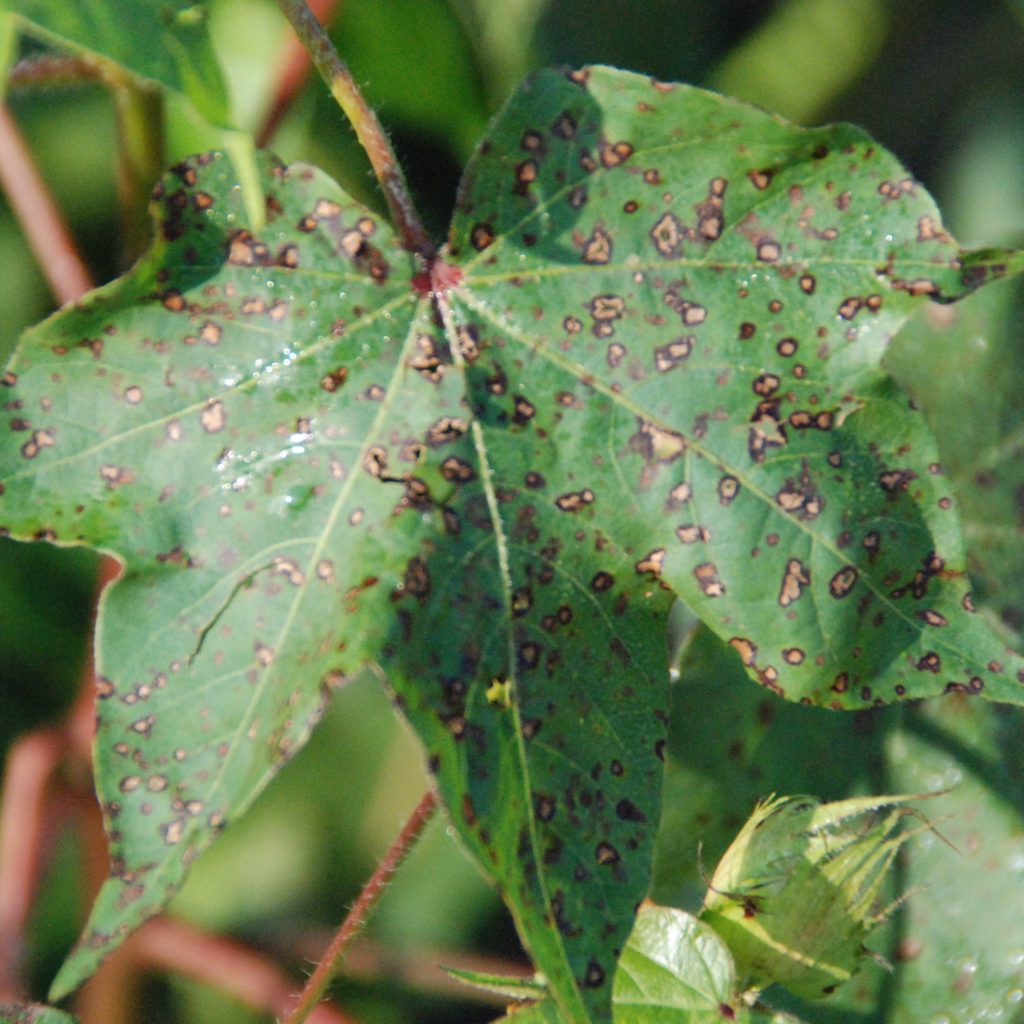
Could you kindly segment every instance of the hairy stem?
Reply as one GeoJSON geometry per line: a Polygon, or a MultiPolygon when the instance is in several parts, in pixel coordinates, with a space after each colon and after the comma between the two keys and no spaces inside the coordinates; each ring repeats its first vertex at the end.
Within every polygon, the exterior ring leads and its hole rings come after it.
{"type": "Polygon", "coordinates": [[[434,248],[428,237],[410,197],[404,176],[390,143],[376,115],[366,102],[347,67],[338,55],[325,31],[304,0],[277,0],[279,6],[292,25],[298,37],[309,52],[316,68],[352,125],[360,143],[366,152],[389,207],[396,228],[406,249],[428,260],[434,255],[434,248]]]}
{"type": "Polygon", "coordinates": [[[91,277],[80,256],[59,211],[35,166],[15,122],[6,105],[0,104],[0,183],[56,299],[61,305],[73,301],[92,288],[91,277]]]}
{"type": "Polygon", "coordinates": [[[291,1012],[284,1020],[283,1024],[303,1024],[317,1005],[340,966],[352,942],[365,923],[372,909],[413,845],[417,837],[436,809],[437,799],[433,791],[429,789],[414,810],[358,897],[304,988],[291,1012]]]}

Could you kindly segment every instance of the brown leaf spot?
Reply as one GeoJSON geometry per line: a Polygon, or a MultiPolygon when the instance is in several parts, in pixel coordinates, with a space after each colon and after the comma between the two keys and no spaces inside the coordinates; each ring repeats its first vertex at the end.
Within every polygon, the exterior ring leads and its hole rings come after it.
{"type": "Polygon", "coordinates": [[[708,530],[701,526],[696,524],[685,524],[677,527],[676,534],[679,540],[685,544],[690,544],[709,541],[711,536],[708,530]]]}
{"type": "Polygon", "coordinates": [[[657,371],[662,373],[670,370],[677,366],[688,358],[692,352],[695,341],[694,336],[690,335],[678,338],[667,345],[654,348],[654,360],[657,371]]]}
{"type": "Polygon", "coordinates": [[[837,572],[829,582],[829,590],[834,599],[842,599],[849,595],[858,580],[858,570],[853,565],[847,565],[837,572]]]}
{"type": "Polygon", "coordinates": [[[279,555],[273,559],[272,574],[284,576],[293,586],[300,586],[305,582],[305,577],[304,573],[295,561],[284,556],[279,555]]]}
{"type": "Polygon", "coordinates": [[[313,212],[313,216],[318,220],[327,220],[335,218],[341,214],[342,208],[339,204],[331,200],[321,198],[316,202],[313,212]]]}
{"type": "Polygon", "coordinates": [[[425,562],[420,557],[415,556],[408,562],[403,582],[399,587],[403,592],[416,598],[422,602],[429,595],[431,588],[431,578],[425,562]]]}
{"type": "Polygon", "coordinates": [[[478,251],[482,251],[488,247],[494,242],[495,238],[494,230],[490,224],[483,222],[479,222],[471,228],[470,239],[471,245],[478,251]]]}
{"type": "Polygon", "coordinates": [[[441,475],[449,482],[461,484],[471,481],[476,478],[475,470],[463,459],[454,456],[450,456],[441,463],[441,475]]]}
{"type": "Polygon", "coordinates": [[[182,312],[187,308],[187,304],[181,292],[176,289],[168,289],[160,295],[161,302],[165,309],[172,312],[182,312]]]}
{"type": "Polygon", "coordinates": [[[468,429],[468,425],[466,421],[460,418],[450,417],[443,417],[431,425],[426,434],[426,441],[429,447],[436,448],[448,443],[453,442],[465,434],[468,429]]]}
{"type": "Polygon", "coordinates": [[[803,590],[810,582],[810,573],[806,566],[798,559],[792,558],[787,563],[780,590],[778,602],[781,607],[788,607],[802,596],[803,590]]]}
{"type": "Polygon", "coordinates": [[[638,453],[647,463],[671,463],[682,455],[687,447],[687,440],[680,434],[657,426],[646,420],[639,420],[639,429],[630,439],[630,448],[638,453]]]}
{"type": "Polygon", "coordinates": [[[738,652],[744,665],[752,668],[755,664],[757,652],[757,646],[748,639],[741,637],[734,637],[729,640],[729,644],[738,652]]]}
{"type": "Polygon", "coordinates": [[[599,153],[601,162],[605,168],[612,168],[618,166],[630,157],[634,151],[634,147],[629,142],[623,141],[612,143],[602,140],[599,145],[599,153]]]}
{"type": "Polygon", "coordinates": [[[727,475],[720,478],[717,488],[720,503],[723,507],[730,505],[740,490],[740,485],[738,479],[731,475],[727,475]]]}
{"type": "Polygon", "coordinates": [[[714,598],[722,596],[726,593],[726,587],[719,577],[717,568],[714,563],[708,562],[697,566],[693,572],[701,591],[708,597],[714,598]]]}
{"type": "Polygon", "coordinates": [[[650,573],[656,576],[660,576],[663,570],[666,553],[666,549],[662,548],[658,548],[651,551],[643,558],[636,562],[634,567],[637,574],[642,575],[650,573]]]}
{"type": "Polygon", "coordinates": [[[557,810],[557,801],[555,797],[551,795],[540,793],[535,793],[534,800],[535,811],[538,819],[544,822],[550,822],[554,817],[557,810]]]}
{"type": "Polygon", "coordinates": [[[555,499],[555,503],[560,510],[568,512],[577,512],[586,506],[594,502],[595,498],[594,492],[590,488],[586,488],[580,491],[570,492],[561,495],[555,499]]]}
{"type": "Polygon", "coordinates": [[[134,482],[135,478],[133,473],[130,469],[109,464],[102,464],[100,467],[100,475],[109,490],[120,486],[134,482]]]}
{"type": "Polygon", "coordinates": [[[845,320],[851,320],[863,306],[863,300],[859,297],[848,297],[842,302],[838,308],[837,313],[839,317],[845,320]]]}
{"type": "Polygon", "coordinates": [[[595,852],[595,858],[598,864],[603,865],[608,865],[618,863],[621,859],[620,855],[617,849],[609,843],[605,842],[601,842],[597,844],[595,852]]]}
{"type": "Polygon", "coordinates": [[[200,422],[203,429],[209,433],[215,433],[223,430],[226,422],[226,415],[223,404],[220,400],[210,400],[200,412],[200,422]]]}
{"type": "Polygon", "coordinates": [[[911,470],[892,470],[881,473],[878,478],[883,489],[889,493],[893,494],[908,490],[910,482],[916,478],[917,474],[911,470]]]}
{"type": "Polygon", "coordinates": [[[651,229],[649,233],[657,252],[664,258],[672,258],[678,255],[682,244],[687,235],[685,227],[676,215],[670,212],[666,212],[658,220],[651,229]]]}
{"type": "Polygon", "coordinates": [[[347,379],[348,373],[347,367],[342,366],[330,372],[320,379],[320,388],[326,392],[333,393],[343,386],[347,379]]]}
{"type": "Polygon", "coordinates": [[[584,245],[582,259],[584,263],[600,265],[607,264],[611,259],[613,248],[612,236],[602,227],[598,225],[584,245]]]}

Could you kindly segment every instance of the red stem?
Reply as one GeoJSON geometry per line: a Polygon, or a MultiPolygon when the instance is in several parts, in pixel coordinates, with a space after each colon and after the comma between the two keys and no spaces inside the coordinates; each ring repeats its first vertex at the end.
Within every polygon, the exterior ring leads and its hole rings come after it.
{"type": "Polygon", "coordinates": [[[41,869],[42,851],[47,830],[46,798],[53,773],[63,754],[63,738],[59,727],[50,727],[26,734],[15,742],[9,750],[0,797],[0,1004],[17,1002],[25,997],[20,975],[24,953],[23,933],[41,869]]]}
{"type": "Polygon", "coordinates": [[[309,1019],[313,1009],[320,1000],[338,969],[350,945],[365,923],[372,908],[412,847],[417,837],[436,809],[438,799],[430,789],[422,798],[358,897],[298,998],[290,1014],[284,1019],[283,1024],[302,1024],[309,1019]]]}
{"type": "MultiPolygon", "coordinates": [[[[58,725],[41,728],[19,738],[10,748],[0,791],[0,1003],[17,1001],[25,993],[20,974],[24,949],[23,933],[28,920],[37,885],[43,870],[48,841],[60,816],[53,814],[51,781],[59,765],[69,756],[79,762],[87,775],[94,715],[94,681],[92,648],[90,644],[79,687],[79,695],[75,703],[58,725]]],[[[118,565],[113,559],[102,559],[96,585],[97,597],[106,584],[117,575],[118,565]]]]}
{"type": "Polygon", "coordinates": [[[91,277],[46,186],[37,170],[13,118],[5,105],[0,104],[0,185],[6,193],[10,204],[57,301],[62,305],[75,300],[93,287],[91,277]]]}
{"type": "MultiPolygon", "coordinates": [[[[275,964],[260,954],[237,943],[219,936],[207,934],[188,924],[165,916],[149,921],[125,944],[129,954],[141,966],[172,971],[225,992],[252,1009],[279,1017],[285,1014],[292,1001],[293,981],[275,964]]],[[[313,1024],[352,1024],[352,1019],[326,1003],[314,1008],[308,1019],[313,1024]]]]}
{"type": "MultiPolygon", "coordinates": [[[[288,41],[282,60],[275,94],[257,136],[257,147],[262,148],[268,147],[285,116],[292,107],[306,80],[312,64],[309,52],[296,37],[292,36],[288,41]]],[[[309,0],[310,10],[321,24],[329,23],[339,0],[309,0]]]]}

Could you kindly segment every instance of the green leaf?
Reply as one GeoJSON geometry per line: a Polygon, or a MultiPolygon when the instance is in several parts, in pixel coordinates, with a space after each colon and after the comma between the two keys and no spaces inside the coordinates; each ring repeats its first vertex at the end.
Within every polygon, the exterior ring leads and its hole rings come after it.
{"type": "Polygon", "coordinates": [[[208,37],[206,3],[193,0],[111,0],[100,5],[88,0],[0,0],[0,10],[8,10],[19,16],[26,31],[48,43],[119,64],[136,75],[184,94],[208,120],[222,125],[228,123],[228,99],[217,58],[208,37]]]}
{"type": "MultiPolygon", "coordinates": [[[[745,1022],[796,1019],[760,1010],[750,1010],[736,998],[733,958],[728,948],[714,930],[691,915],[679,909],[646,904],[641,909],[621,959],[614,986],[612,1019],[617,1024],[719,1024],[723,1021],[745,1022]]],[[[562,1020],[551,999],[545,999],[523,1009],[518,1008],[504,1020],[557,1024],[562,1020]]]]}
{"type": "Polygon", "coordinates": [[[446,973],[469,986],[517,1000],[535,1000],[546,995],[546,987],[542,981],[535,978],[529,978],[500,975],[447,967],[446,973]]]}
{"type": "Polygon", "coordinates": [[[0,1006],[0,1024],[75,1024],[75,1019],[62,1011],[50,1007],[34,1004],[30,1005],[26,1004],[20,1005],[6,1004],[0,1006]]]}
{"type": "Polygon", "coordinates": [[[412,370],[421,304],[408,284],[414,268],[386,228],[310,167],[285,169],[266,156],[259,161],[267,224],[258,234],[249,229],[236,171],[226,157],[206,156],[181,164],[163,182],[157,207],[158,241],[132,273],[52,318],[25,337],[4,378],[11,433],[2,455],[2,524],[14,535],[93,545],[116,553],[125,566],[123,579],[104,595],[99,625],[97,666],[104,679],[96,752],[98,788],[112,845],[112,872],[81,943],[54,985],[63,994],[92,971],[101,956],[170,898],[191,859],[247,804],[310,732],[328,692],[378,650],[389,627],[391,595],[401,583],[404,563],[417,548],[421,517],[400,476],[415,462],[418,440],[444,413],[452,391],[412,370]]]}
{"type": "Polygon", "coordinates": [[[1024,411],[1019,397],[1024,384],[1024,347],[1019,326],[1024,303],[1019,280],[1013,280],[985,288],[954,307],[932,307],[919,311],[896,337],[886,356],[886,365],[918,403],[939,439],[941,455],[960,509],[979,606],[989,608],[1018,638],[1024,628],[1024,411]]]}
{"type": "Polygon", "coordinates": [[[736,1020],[735,969],[729,949],[710,927],[680,909],[651,906],[642,909],[619,965],[614,992],[614,1020],[619,1024],[719,1024],[724,1020],[736,1020]]]}
{"type": "Polygon", "coordinates": [[[634,559],[634,576],[670,587],[742,654],[752,676],[788,698],[847,708],[958,689],[1019,702],[1021,659],[1005,652],[984,623],[972,616],[958,523],[927,425],[876,367],[889,338],[924,295],[949,302],[992,275],[1019,271],[1021,255],[962,254],[943,229],[932,200],[894,160],[861,132],[845,125],[807,131],[709,93],[598,68],[564,74],[548,71],[530,80],[510,102],[466,174],[449,243],[463,276],[452,297],[453,316],[477,337],[468,381],[482,431],[510,440],[519,407],[535,410],[519,433],[543,482],[537,506],[563,503],[592,546],[599,536],[634,559]],[[490,382],[509,380],[501,396],[490,382]]]}
{"type": "MultiPolygon", "coordinates": [[[[882,904],[905,897],[899,911],[870,937],[868,944],[893,966],[892,974],[869,965],[825,1001],[785,1000],[783,1005],[814,1024],[860,1019],[912,1024],[946,1013],[953,1020],[1014,1011],[1024,991],[1024,890],[1019,883],[1024,854],[1024,789],[1015,766],[1023,740],[1023,712],[958,696],[837,716],[819,709],[789,704],[749,686],[737,656],[705,630],[688,651],[674,701],[700,713],[674,716],[666,775],[665,813],[659,838],[654,899],[691,906],[707,888],[699,864],[714,865],[760,794],[773,791],[816,792],[833,801],[867,792],[949,790],[924,808],[936,824],[906,844],[882,904]]],[[[765,994],[774,1005],[784,1002],[775,989],[765,994]]]]}

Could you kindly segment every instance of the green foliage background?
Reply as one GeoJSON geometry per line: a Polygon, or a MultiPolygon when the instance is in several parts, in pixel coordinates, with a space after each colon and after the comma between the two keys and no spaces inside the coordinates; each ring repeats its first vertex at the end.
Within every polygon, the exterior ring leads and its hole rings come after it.
{"type": "MultiPolygon", "coordinates": [[[[344,0],[332,33],[390,131],[431,229],[440,234],[449,217],[458,175],[489,118],[521,75],[547,64],[603,62],[726,91],[808,125],[836,119],[855,121],[902,159],[938,200],[948,226],[963,245],[1024,245],[1024,6],[1009,0],[721,0],[344,0]]],[[[962,921],[963,948],[915,950],[913,912],[902,916],[883,943],[943,981],[941,993],[871,977],[818,1009],[801,1008],[807,1021],[922,1021],[944,1012],[951,1024],[967,1019],[977,957],[998,960],[998,1001],[1010,1020],[1023,994],[1024,930],[1017,949],[965,947],[997,926],[971,930],[973,907],[986,898],[1012,923],[1024,916],[1024,789],[1020,761],[1021,715],[946,704],[843,716],[786,705],[742,679],[736,658],[702,633],[684,656],[675,721],[656,897],[695,909],[702,889],[695,848],[700,836],[709,869],[761,794],[808,791],[824,797],[960,785],[949,813],[969,810],[944,831],[962,853],[927,847],[899,888],[929,879],[938,890],[989,866],[986,880],[946,907],[962,921]],[[916,877],[929,864],[938,877],[916,877]]],[[[310,743],[246,816],[201,861],[171,909],[201,925],[235,934],[300,965],[314,953],[295,937],[336,923],[426,784],[419,749],[392,713],[376,681],[367,676],[341,692],[310,743]]],[[[1024,338],[1020,284],[1006,281],[955,307],[926,309],[892,346],[890,366],[931,418],[962,508],[978,593],[1011,641],[1023,630],[1024,412],[1019,397],[1024,338]]],[[[489,1020],[494,1011],[393,981],[399,965],[449,959],[436,946],[519,956],[505,912],[437,820],[381,906],[369,934],[391,957],[384,977],[344,980],[336,993],[357,1018],[369,1021],[489,1020]]],[[[95,561],[88,553],[4,544],[0,550],[0,748],[21,730],[57,717],[71,694],[83,653],[95,561]]],[[[123,270],[116,197],[114,117],[106,92],[92,85],[74,90],[18,90],[8,100],[99,282],[123,270]]],[[[214,36],[243,126],[260,123],[287,30],[271,0],[213,0],[214,36]]],[[[319,164],[357,198],[381,206],[350,130],[318,81],[312,80],[273,143],[280,157],[319,164]]],[[[55,858],[33,927],[33,971],[39,999],[80,925],[84,909],[76,891],[79,852],[69,838],[55,858]]],[[[0,204],[0,351],[6,356],[23,328],[49,312],[50,296],[6,205],[0,204]]],[[[257,1021],[218,995],[172,978],[151,984],[146,1021],[257,1021]]],[[[187,110],[170,103],[167,163],[217,141],[187,110]]]]}

